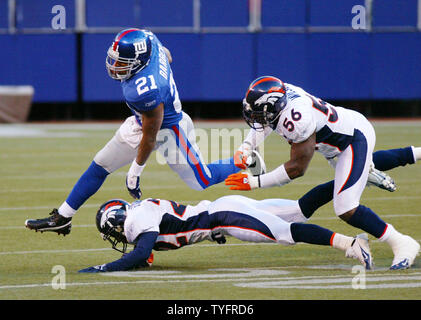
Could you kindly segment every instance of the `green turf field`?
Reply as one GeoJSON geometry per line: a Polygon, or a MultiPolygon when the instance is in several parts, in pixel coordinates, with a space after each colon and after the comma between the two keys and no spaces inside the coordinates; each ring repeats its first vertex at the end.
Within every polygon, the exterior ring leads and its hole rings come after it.
{"type": "MultiPolygon", "coordinates": [[[[241,242],[229,237],[225,246],[206,242],[168,252],[155,252],[155,264],[148,270],[125,273],[93,274],[77,274],[79,269],[119,259],[119,253],[111,249],[100,237],[94,225],[95,214],[99,205],[110,198],[130,199],[125,187],[126,166],[108,177],[100,191],[87,201],[74,218],[72,233],[65,237],[50,233],[35,233],[24,228],[24,221],[29,218],[39,218],[47,216],[51,209],[61,204],[83,171],[87,168],[96,152],[111,138],[119,124],[83,124],[26,125],[0,125],[0,299],[177,299],[259,299],[421,299],[421,256],[417,259],[413,267],[404,271],[388,271],[393,256],[389,246],[370,237],[376,270],[362,274],[356,260],[346,259],[342,252],[332,248],[302,244],[290,247],[270,244],[256,244],[241,242]]],[[[398,185],[398,191],[391,193],[375,188],[367,188],[360,203],[370,207],[389,223],[420,241],[421,237],[421,163],[399,168],[389,172],[398,185]]],[[[142,176],[141,184],[144,196],[175,200],[187,204],[194,204],[203,199],[213,200],[221,196],[234,193],[222,184],[200,192],[189,189],[166,165],[160,164],[154,153],[142,176]]],[[[316,153],[305,176],[284,187],[236,193],[259,199],[278,197],[290,199],[297,199],[315,185],[333,179],[333,171],[321,155],[316,153]]],[[[421,122],[375,122],[377,137],[376,150],[421,144],[421,122]]],[[[272,134],[264,144],[264,154],[268,170],[273,169],[289,158],[289,146],[281,137],[272,134]]],[[[329,203],[318,211],[310,221],[341,233],[355,235],[361,232],[336,218],[329,203]]],[[[213,128],[245,128],[244,123],[213,123],[197,122],[196,126],[211,134],[213,128]]]]}

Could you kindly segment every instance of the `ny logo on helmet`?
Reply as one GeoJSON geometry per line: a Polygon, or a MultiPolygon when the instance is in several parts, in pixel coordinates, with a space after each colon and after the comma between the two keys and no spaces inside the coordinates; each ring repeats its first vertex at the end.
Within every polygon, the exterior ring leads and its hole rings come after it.
{"type": "Polygon", "coordinates": [[[268,93],[264,94],[255,101],[255,105],[260,106],[258,105],[264,104],[271,103],[269,104],[274,105],[278,100],[284,96],[284,93],[278,92],[270,92],[272,93],[268,93]]]}
{"type": "Polygon", "coordinates": [[[135,53],[136,55],[143,54],[143,53],[147,52],[147,46],[146,41],[144,38],[142,41],[133,43],[135,49],[135,53]]]}

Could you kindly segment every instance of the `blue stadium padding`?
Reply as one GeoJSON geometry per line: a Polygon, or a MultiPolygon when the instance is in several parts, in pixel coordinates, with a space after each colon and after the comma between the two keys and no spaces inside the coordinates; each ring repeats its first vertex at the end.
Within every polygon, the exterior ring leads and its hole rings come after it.
{"type": "Polygon", "coordinates": [[[204,27],[230,27],[234,26],[239,27],[247,27],[249,23],[248,4],[249,1],[245,0],[229,0],[229,4],[226,0],[213,0],[211,1],[201,1],[201,25],[204,27]]]}
{"type": "Polygon", "coordinates": [[[274,0],[263,0],[262,3],[262,10],[261,14],[262,22],[261,22],[263,27],[304,27],[306,23],[306,4],[307,0],[284,1],[274,0]]]}
{"type": "MultiPolygon", "coordinates": [[[[124,28],[140,26],[140,0],[124,0],[124,2],[120,1],[88,0],[86,3],[86,24],[90,27],[120,27],[124,28]]],[[[163,20],[163,17],[159,18],[163,20]]]]}
{"type": "MultiPolygon", "coordinates": [[[[40,1],[26,0],[16,0],[16,24],[17,28],[51,28],[52,24],[52,20],[58,13],[52,13],[52,8],[56,5],[62,5],[65,9],[66,28],[73,28],[75,25],[75,0],[44,0],[40,1]]],[[[1,2],[8,2],[4,0],[1,2]]]]}
{"type": "Polygon", "coordinates": [[[351,27],[352,20],[355,15],[352,11],[353,6],[358,5],[364,5],[366,1],[362,0],[309,0],[310,5],[309,12],[310,12],[309,23],[312,26],[347,26],[351,27]]]}
{"type": "Polygon", "coordinates": [[[371,58],[370,35],[363,33],[351,33],[335,34],[317,33],[308,35],[306,45],[307,81],[307,89],[315,95],[325,99],[365,99],[370,98],[372,73],[371,62],[371,58]]]}
{"type": "Polygon", "coordinates": [[[207,34],[202,36],[201,49],[201,89],[202,93],[201,98],[204,100],[242,100],[248,86],[255,76],[254,67],[254,54],[256,47],[253,40],[254,35],[250,34],[207,34]]]}
{"type": "Polygon", "coordinates": [[[203,83],[202,72],[201,41],[202,35],[194,34],[168,34],[158,33],[157,35],[163,45],[169,49],[173,58],[173,63],[171,64],[180,99],[182,103],[189,100],[194,101],[202,100],[202,91],[203,83]]]}
{"type": "Polygon", "coordinates": [[[75,36],[70,34],[54,34],[50,35],[0,35],[0,42],[4,45],[0,53],[0,61],[7,61],[0,69],[0,85],[33,85],[35,90],[34,99],[35,102],[53,102],[57,101],[68,102],[77,101],[76,69],[76,45],[75,36]]]}
{"type": "Polygon", "coordinates": [[[115,101],[122,101],[123,97],[120,83],[116,80],[111,79],[108,75],[105,64],[106,55],[109,47],[112,44],[115,34],[84,34],[82,38],[82,75],[83,101],[106,101],[110,102],[115,101]]]}
{"type": "Polygon", "coordinates": [[[8,2],[6,1],[0,1],[0,29],[4,28],[8,28],[8,2]]]}
{"type": "Polygon", "coordinates": [[[420,83],[421,75],[421,65],[420,61],[421,53],[421,33],[379,33],[373,35],[372,48],[372,58],[370,67],[372,71],[373,82],[372,98],[379,99],[410,99],[421,98],[421,87],[420,83]]]}
{"type": "Polygon", "coordinates": [[[140,16],[139,25],[145,27],[193,27],[193,0],[188,1],[184,0],[146,0],[140,1],[140,16]]]}
{"type": "Polygon", "coordinates": [[[257,36],[258,40],[256,47],[257,59],[256,77],[266,75],[273,75],[288,83],[291,83],[300,86],[307,87],[307,71],[308,67],[307,62],[307,50],[306,43],[308,36],[304,34],[266,34],[262,33],[257,36]]]}
{"type": "Polygon", "coordinates": [[[411,26],[415,27],[417,24],[417,16],[418,0],[407,0],[403,1],[389,0],[375,0],[373,3],[373,26],[411,26]]]}

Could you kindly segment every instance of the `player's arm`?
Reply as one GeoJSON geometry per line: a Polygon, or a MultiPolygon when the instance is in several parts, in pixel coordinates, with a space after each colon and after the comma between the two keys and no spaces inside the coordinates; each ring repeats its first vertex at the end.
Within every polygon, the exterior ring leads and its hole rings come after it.
{"type": "Polygon", "coordinates": [[[304,175],[313,156],[316,144],[316,133],[313,133],[308,139],[303,142],[299,143],[292,143],[291,145],[290,160],[284,163],[285,170],[288,176],[292,180],[299,177],[304,175]]]}
{"type": "Polygon", "coordinates": [[[163,48],[166,54],[167,58],[170,64],[173,61],[171,53],[168,48],[164,47],[163,48]]]}
{"type": "Polygon", "coordinates": [[[139,146],[138,153],[136,158],[136,162],[140,165],[144,165],[154,148],[155,147],[157,135],[161,127],[163,121],[164,111],[164,104],[160,103],[155,109],[148,111],[142,113],[142,129],[143,135],[139,146]]]}
{"type": "Polygon", "coordinates": [[[257,188],[264,188],[284,185],[288,183],[292,180],[304,175],[305,172],[313,156],[316,143],[316,134],[314,133],[306,140],[299,143],[291,143],[291,149],[290,160],[272,171],[263,175],[253,176],[247,173],[238,173],[230,175],[225,181],[225,185],[231,185],[230,190],[249,190],[257,188]]]}
{"type": "Polygon", "coordinates": [[[126,182],[127,187],[130,193],[135,199],[139,199],[141,195],[139,184],[139,178],[146,164],[148,158],[155,147],[157,135],[161,127],[164,114],[164,104],[162,103],[152,110],[146,111],[142,113],[142,138],[139,146],[137,155],[130,168],[127,175],[126,182]]]}
{"type": "Polygon", "coordinates": [[[136,245],[133,251],[124,255],[120,259],[106,264],[95,266],[80,270],[79,272],[84,273],[109,272],[114,271],[125,271],[135,269],[133,268],[145,267],[150,266],[152,262],[148,259],[151,257],[152,250],[159,233],[157,232],[145,232],[138,236],[136,245]]]}

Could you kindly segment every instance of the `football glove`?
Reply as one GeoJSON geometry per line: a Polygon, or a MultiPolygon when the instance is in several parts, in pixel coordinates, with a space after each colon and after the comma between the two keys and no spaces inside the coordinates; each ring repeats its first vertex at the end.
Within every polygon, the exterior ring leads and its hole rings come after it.
{"type": "Polygon", "coordinates": [[[259,178],[258,176],[254,176],[249,173],[243,172],[239,172],[241,173],[237,173],[229,175],[225,180],[225,185],[227,185],[231,186],[229,190],[243,190],[245,191],[253,189],[259,188],[259,178]]]}
{"type": "Polygon", "coordinates": [[[78,272],[81,273],[94,273],[105,272],[107,271],[105,265],[105,264],[101,265],[94,266],[79,270],[78,272]]]}
{"type": "Polygon", "coordinates": [[[224,244],[226,243],[226,239],[224,235],[219,231],[215,231],[217,232],[213,232],[211,235],[212,240],[217,242],[219,244],[224,244]]]}
{"type": "Polygon", "coordinates": [[[126,186],[131,196],[135,199],[140,199],[142,195],[139,184],[140,184],[140,175],[144,169],[145,165],[141,165],[137,164],[136,160],[134,160],[127,174],[126,179],[126,186]]]}
{"type": "Polygon", "coordinates": [[[244,142],[235,153],[234,156],[234,162],[235,166],[243,170],[248,169],[246,168],[250,165],[252,160],[250,156],[251,156],[252,150],[250,143],[246,142],[244,142]]]}
{"type": "Polygon", "coordinates": [[[246,156],[242,151],[238,150],[237,150],[234,155],[234,162],[235,166],[243,170],[247,169],[247,167],[251,164],[251,160],[252,160],[250,156],[246,156]]]}

